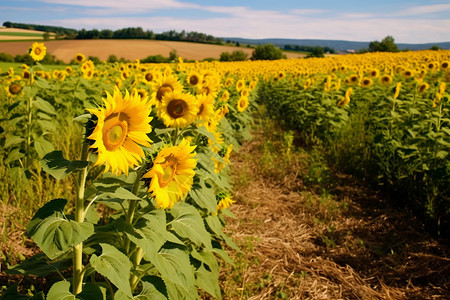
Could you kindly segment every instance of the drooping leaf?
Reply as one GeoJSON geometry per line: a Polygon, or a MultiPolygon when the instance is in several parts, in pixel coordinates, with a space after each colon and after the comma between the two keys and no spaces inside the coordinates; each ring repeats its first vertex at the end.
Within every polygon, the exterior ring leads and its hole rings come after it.
{"type": "Polygon", "coordinates": [[[71,260],[53,262],[49,261],[45,254],[41,253],[29,258],[20,263],[13,266],[6,270],[6,274],[30,274],[35,275],[41,277],[45,277],[57,271],[57,270],[61,271],[65,269],[71,265],[71,260]]]}
{"type": "Polygon", "coordinates": [[[102,248],[102,254],[99,256],[93,254],[90,259],[91,266],[99,273],[103,276],[107,278],[120,290],[124,292],[127,296],[132,297],[131,287],[129,280],[130,276],[130,272],[132,264],[126,255],[121,252],[116,248],[108,244],[100,243],[100,245],[102,248]]]}
{"type": "Polygon", "coordinates": [[[73,172],[78,171],[88,166],[88,161],[72,161],[66,160],[63,156],[61,151],[57,151],[53,151],[45,155],[41,161],[41,165],[44,171],[48,173],[58,180],[60,180],[64,178],[73,172]]]}
{"type": "Polygon", "coordinates": [[[42,158],[48,153],[55,150],[53,144],[51,143],[41,136],[41,137],[34,141],[34,147],[40,158],[42,158]]]}
{"type": "Polygon", "coordinates": [[[191,241],[195,244],[199,246],[203,245],[207,247],[211,248],[211,236],[206,230],[204,226],[203,220],[196,208],[186,203],[182,202],[178,202],[171,210],[171,213],[174,218],[170,223],[170,224],[173,229],[178,235],[191,241]]]}
{"type": "Polygon", "coordinates": [[[35,101],[33,101],[33,107],[42,111],[48,114],[56,115],[57,113],[53,105],[39,97],[36,97],[35,101]]]}
{"type": "Polygon", "coordinates": [[[197,286],[211,295],[217,299],[222,299],[221,294],[220,286],[219,285],[218,274],[215,274],[209,271],[202,265],[197,269],[195,270],[196,284],[197,286]]]}

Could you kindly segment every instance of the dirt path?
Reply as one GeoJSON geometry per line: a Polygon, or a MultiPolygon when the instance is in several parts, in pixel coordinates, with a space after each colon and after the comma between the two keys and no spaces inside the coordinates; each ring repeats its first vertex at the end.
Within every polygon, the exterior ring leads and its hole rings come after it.
{"type": "MultiPolygon", "coordinates": [[[[357,185],[352,178],[344,176],[334,177],[327,189],[318,194],[303,182],[307,173],[303,160],[307,160],[304,154],[294,155],[289,163],[284,163],[279,151],[273,154],[272,170],[267,171],[267,165],[261,163],[267,160],[267,141],[263,140],[263,132],[258,132],[253,141],[244,145],[234,157],[232,169],[236,187],[235,198],[238,202],[230,208],[237,218],[228,220],[227,231],[242,249],[242,253],[234,253],[235,268],[225,267],[221,277],[224,299],[450,299],[450,264],[448,246],[424,232],[420,225],[407,214],[391,208],[377,195],[357,185]]],[[[276,148],[276,140],[268,143],[276,148]]]]}

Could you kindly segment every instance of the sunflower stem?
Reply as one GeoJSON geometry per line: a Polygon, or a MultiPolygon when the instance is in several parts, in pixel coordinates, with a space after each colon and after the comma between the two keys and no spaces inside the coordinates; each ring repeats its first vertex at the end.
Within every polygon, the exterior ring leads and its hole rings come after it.
{"type": "Polygon", "coordinates": [[[172,139],[172,145],[175,146],[178,138],[178,128],[174,128],[176,129],[172,132],[174,132],[172,139]]]}
{"type": "MultiPolygon", "coordinates": [[[[82,290],[82,285],[84,274],[83,270],[82,257],[83,243],[78,244],[73,246],[73,294],[75,295],[79,294],[82,290]]],[[[78,179],[78,185],[77,196],[75,204],[75,221],[81,223],[84,221],[84,197],[86,180],[88,171],[88,167],[87,166],[80,171],[78,179]]],[[[82,145],[81,160],[86,161],[89,154],[88,149],[89,145],[85,140],[82,145]]]]}

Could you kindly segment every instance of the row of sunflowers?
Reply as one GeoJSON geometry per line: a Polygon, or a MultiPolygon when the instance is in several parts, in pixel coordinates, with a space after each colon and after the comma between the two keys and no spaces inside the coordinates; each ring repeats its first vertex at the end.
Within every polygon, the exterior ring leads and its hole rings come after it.
{"type": "MultiPolygon", "coordinates": [[[[39,291],[33,296],[49,299],[61,299],[68,297],[95,299],[197,299],[202,292],[221,299],[218,258],[232,264],[225,247],[238,248],[223,231],[225,224],[224,215],[233,216],[227,208],[234,202],[228,173],[231,152],[239,147],[242,141],[250,137],[251,113],[256,107],[254,99],[258,81],[256,76],[240,76],[237,70],[220,70],[217,64],[200,63],[188,64],[179,59],[177,63],[165,65],[133,63],[95,65],[80,52],[75,58],[78,64],[59,69],[50,70],[38,63],[46,54],[45,44],[34,43],[29,52],[35,63],[31,66],[23,65],[19,71],[12,68],[3,73],[2,109],[6,117],[1,120],[2,161],[9,178],[5,184],[7,189],[20,196],[18,186],[30,185],[36,202],[41,202],[26,228],[27,234],[42,251],[9,269],[9,274],[31,274],[47,278],[49,291],[39,291]],[[57,187],[56,182],[67,182],[52,190],[47,187],[57,187]]],[[[7,293],[18,295],[14,285],[7,293]]]]}

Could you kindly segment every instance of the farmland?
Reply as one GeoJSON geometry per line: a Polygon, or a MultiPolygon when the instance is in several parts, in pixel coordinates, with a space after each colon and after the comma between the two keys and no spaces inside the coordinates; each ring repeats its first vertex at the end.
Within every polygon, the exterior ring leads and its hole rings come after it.
{"type": "MultiPolygon", "coordinates": [[[[177,54],[185,59],[194,60],[202,60],[206,58],[212,58],[219,59],[221,52],[232,52],[237,50],[241,50],[251,56],[253,49],[247,48],[184,42],[145,40],[59,40],[46,42],[48,53],[53,55],[67,63],[71,61],[77,53],[83,53],[86,57],[91,56],[97,57],[101,60],[106,61],[110,55],[114,55],[118,58],[124,58],[131,61],[144,58],[151,55],[161,55],[168,58],[171,51],[176,50],[177,54]]],[[[22,41],[20,42],[2,42],[0,45],[0,52],[6,53],[12,55],[25,54],[31,43],[22,41]]],[[[296,58],[304,56],[304,54],[285,52],[287,58],[296,58]]]]}
{"type": "MultiPolygon", "coordinates": [[[[1,173],[4,180],[0,185],[2,212],[2,292],[14,297],[19,293],[35,293],[36,297],[80,294],[129,299],[134,296],[165,299],[194,298],[255,299],[365,299],[448,298],[450,264],[448,259],[450,152],[450,125],[448,88],[450,51],[382,53],[310,59],[234,62],[183,62],[204,50],[191,43],[144,41],[119,41],[130,61],[150,55],[145,45],[154,44],[169,52],[178,44],[179,60],[171,64],[103,63],[96,65],[85,59],[89,54],[105,60],[110,53],[119,57],[118,41],[46,41],[46,51],[66,61],[77,60],[78,64],[56,69],[35,62],[19,71],[3,70],[1,81],[1,173]]],[[[45,49],[37,44],[30,53],[35,61],[42,60],[45,49]]],[[[31,46],[29,42],[0,43],[22,47],[21,55],[31,46]]],[[[215,56],[207,51],[201,55],[215,56]]]]}

